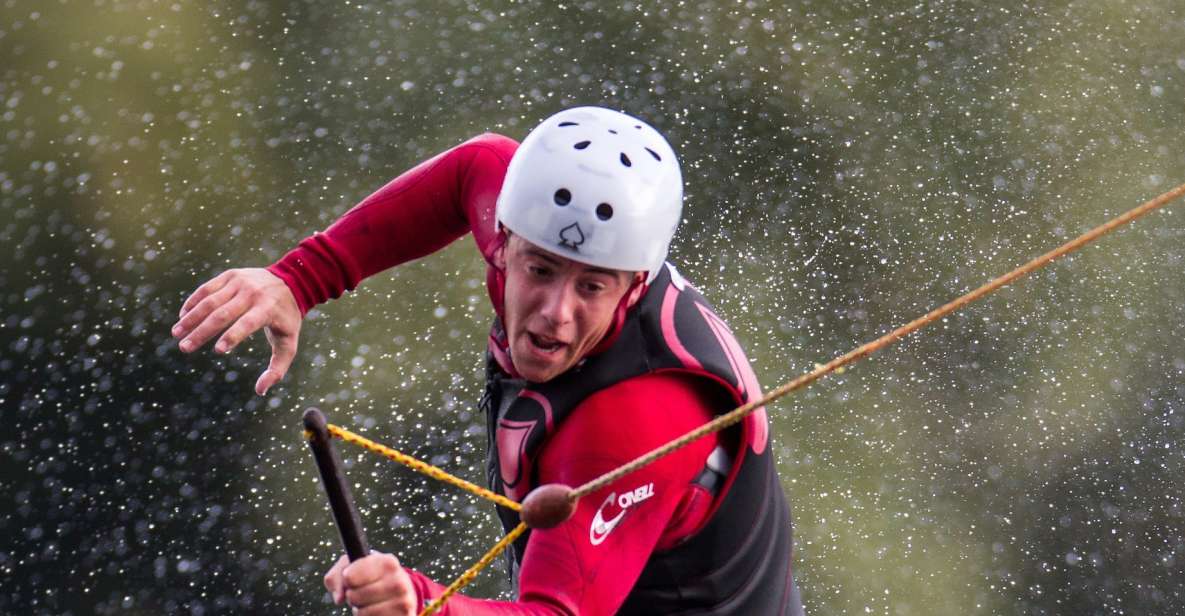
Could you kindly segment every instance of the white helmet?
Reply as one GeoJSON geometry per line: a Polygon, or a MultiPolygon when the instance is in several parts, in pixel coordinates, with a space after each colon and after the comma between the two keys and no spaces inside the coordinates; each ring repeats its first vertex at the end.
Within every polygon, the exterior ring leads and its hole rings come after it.
{"type": "Polygon", "coordinates": [[[511,160],[496,206],[496,222],[537,246],[586,264],[617,270],[649,272],[648,282],[655,278],[665,259],[682,211],[682,175],[674,151],[662,135],[646,123],[623,113],[597,107],[580,107],[559,112],[542,122],[524,139],[511,160]]]}

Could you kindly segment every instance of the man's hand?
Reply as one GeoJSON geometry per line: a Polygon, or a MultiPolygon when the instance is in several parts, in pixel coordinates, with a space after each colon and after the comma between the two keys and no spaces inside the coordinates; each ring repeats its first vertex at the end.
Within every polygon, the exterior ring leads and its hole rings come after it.
{"type": "Polygon", "coordinates": [[[180,339],[179,348],[186,353],[196,350],[213,337],[223,332],[213,348],[216,353],[228,353],[242,341],[261,328],[265,330],[272,352],[269,368],[261,374],[255,386],[256,393],[262,395],[285,375],[295,355],[302,317],[298,304],[287,285],[279,278],[262,268],[247,268],[226,271],[202,285],[183,303],[179,320],[170,331],[174,338],[180,339]]]}
{"type": "Polygon", "coordinates": [[[394,555],[374,552],[351,563],[344,554],[324,577],[324,585],[332,595],[335,603],[348,602],[357,616],[414,616],[417,612],[418,599],[410,577],[394,555]]]}

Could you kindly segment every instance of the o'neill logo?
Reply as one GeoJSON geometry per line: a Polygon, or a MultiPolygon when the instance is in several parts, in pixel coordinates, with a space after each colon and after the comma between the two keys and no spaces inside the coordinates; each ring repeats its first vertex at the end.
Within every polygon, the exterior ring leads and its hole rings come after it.
{"type": "Polygon", "coordinates": [[[615,493],[610,493],[595,514],[590,529],[590,542],[594,545],[600,545],[624,518],[629,508],[651,498],[654,494],[653,483],[648,483],[629,492],[624,493],[619,496],[615,493]],[[613,509],[617,509],[616,514],[606,520],[606,514],[611,513],[613,509]]]}

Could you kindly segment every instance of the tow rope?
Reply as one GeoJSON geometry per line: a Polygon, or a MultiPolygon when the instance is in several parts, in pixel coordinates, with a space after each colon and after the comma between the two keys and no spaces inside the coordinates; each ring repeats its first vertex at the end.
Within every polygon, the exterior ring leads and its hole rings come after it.
{"type": "Polygon", "coordinates": [[[313,449],[334,514],[351,560],[366,555],[365,540],[340,467],[334,467],[336,454],[327,441],[333,436],[389,458],[425,475],[457,487],[520,513],[523,521],[495,545],[420,612],[419,616],[427,616],[441,609],[448,599],[472,580],[529,528],[552,528],[570,517],[579,499],[608,485],[703,437],[734,425],[753,412],[895,342],[921,328],[1096,240],[1118,228],[1150,213],[1185,195],[1185,183],[1090,230],[1074,239],[878,338],[838,357],[772,390],[762,398],[745,404],[576,488],[555,484],[540,486],[527,495],[521,504],[398,451],[326,422],[319,410],[311,408],[305,412],[305,435],[313,449]]]}

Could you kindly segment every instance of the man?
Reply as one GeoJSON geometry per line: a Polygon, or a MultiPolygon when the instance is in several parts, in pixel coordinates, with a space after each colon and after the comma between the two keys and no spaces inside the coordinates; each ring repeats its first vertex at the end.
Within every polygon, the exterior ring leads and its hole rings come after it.
{"type": "MultiPolygon", "coordinates": [[[[173,332],[188,353],[222,332],[214,350],[227,353],[254,331],[264,327],[273,348],[272,361],[255,386],[260,395],[283,377],[295,354],[301,317],[313,306],[355,287],[364,277],[432,252],[471,232],[488,266],[487,285],[496,317],[489,341],[487,386],[481,403],[490,427],[489,479],[493,490],[520,501],[532,487],[548,483],[581,485],[761,394],[755,376],[732,334],[699,294],[664,260],[682,211],[682,177],[673,149],[657,131],[638,119],[605,109],[587,107],[566,110],[544,121],[520,144],[495,134],[478,137],[417,166],[373,194],[322,233],[314,234],[270,268],[228,271],[201,286],[185,303],[173,332]]],[[[458,597],[446,603],[444,614],[802,614],[791,571],[790,517],[768,446],[768,424],[762,410],[729,431],[704,438],[582,499],[571,519],[552,529],[531,531],[515,544],[509,563],[518,598],[512,603],[458,597]]],[[[394,556],[376,553],[349,564],[343,556],[324,578],[336,602],[347,601],[359,615],[414,614],[444,588],[398,563],[394,556]]],[[[508,529],[519,522],[515,512],[497,511],[508,529]]]]}

